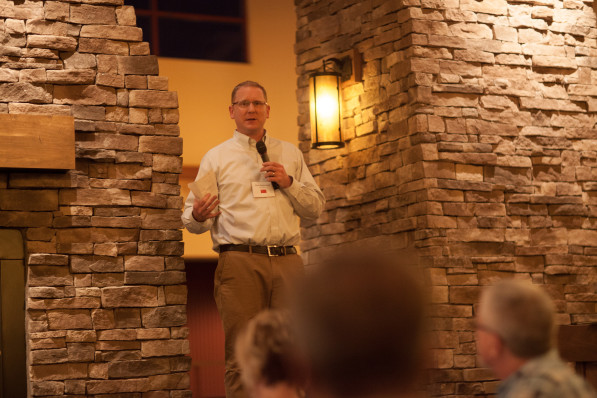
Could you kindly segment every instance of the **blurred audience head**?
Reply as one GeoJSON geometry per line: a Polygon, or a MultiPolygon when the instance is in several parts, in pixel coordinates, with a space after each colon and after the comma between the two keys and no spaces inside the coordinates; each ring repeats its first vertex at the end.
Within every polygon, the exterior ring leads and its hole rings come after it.
{"type": "Polygon", "coordinates": [[[492,368],[500,378],[507,377],[511,372],[510,368],[515,367],[529,359],[543,355],[555,346],[555,309],[552,301],[546,292],[541,288],[528,282],[513,280],[505,280],[487,288],[482,293],[478,307],[476,340],[478,353],[483,364],[492,368]]]}
{"type": "Polygon", "coordinates": [[[288,313],[278,310],[265,310],[252,318],[238,337],[236,343],[236,356],[242,372],[241,376],[244,384],[252,397],[297,397],[304,384],[304,378],[298,370],[294,337],[290,325],[288,313]]]}
{"type": "Polygon", "coordinates": [[[349,252],[338,256],[308,272],[293,308],[297,326],[297,335],[305,360],[310,370],[310,396],[345,397],[360,397],[387,394],[397,395],[413,391],[423,359],[421,353],[425,302],[423,285],[414,273],[414,268],[403,263],[400,258],[361,252],[349,252]]]}

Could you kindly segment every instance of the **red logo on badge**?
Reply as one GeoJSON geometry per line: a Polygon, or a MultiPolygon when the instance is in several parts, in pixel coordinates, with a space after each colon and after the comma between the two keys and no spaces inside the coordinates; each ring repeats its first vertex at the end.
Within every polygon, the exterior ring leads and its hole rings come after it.
{"type": "Polygon", "coordinates": [[[261,192],[262,194],[266,194],[267,192],[267,190],[266,189],[262,189],[261,192]]]}

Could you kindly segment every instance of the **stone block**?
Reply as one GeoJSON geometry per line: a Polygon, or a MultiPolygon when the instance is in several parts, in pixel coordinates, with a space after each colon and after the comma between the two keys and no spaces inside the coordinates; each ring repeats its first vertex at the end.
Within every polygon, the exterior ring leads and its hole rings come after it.
{"type": "Polygon", "coordinates": [[[156,390],[166,390],[175,389],[177,390],[190,388],[190,377],[187,371],[183,373],[172,373],[165,375],[157,375],[148,377],[150,383],[151,389],[156,390]]]}
{"type": "Polygon", "coordinates": [[[141,342],[141,352],[144,358],[151,357],[182,355],[189,354],[189,340],[151,340],[141,342]]]}
{"type": "Polygon", "coordinates": [[[95,81],[96,72],[91,69],[68,69],[64,70],[51,70],[47,71],[47,81],[52,83],[65,84],[93,84],[95,81]]]}
{"type": "Polygon", "coordinates": [[[96,342],[96,332],[92,330],[67,330],[66,333],[66,342],[96,342]]]}
{"type": "Polygon", "coordinates": [[[78,52],[73,52],[71,53],[66,53],[62,55],[63,60],[65,69],[87,69],[92,70],[96,68],[97,64],[96,57],[92,54],[86,54],[78,52]]]}
{"type": "Polygon", "coordinates": [[[90,311],[83,309],[57,309],[48,311],[48,318],[49,328],[52,330],[83,329],[90,329],[92,326],[90,311]]]}
{"type": "Polygon", "coordinates": [[[450,299],[449,297],[449,302],[453,304],[475,304],[478,302],[480,293],[481,291],[481,287],[475,286],[450,286],[449,289],[450,299]]]}
{"type": "Polygon", "coordinates": [[[171,286],[165,286],[164,289],[165,294],[166,304],[170,305],[174,305],[178,304],[183,305],[187,303],[187,294],[188,290],[186,285],[173,285],[171,286]]]}
{"type": "Polygon", "coordinates": [[[88,105],[116,105],[116,94],[114,88],[105,87],[101,87],[93,85],[58,85],[54,87],[54,103],[59,104],[88,105]]]}
{"type": "Polygon", "coordinates": [[[28,301],[28,308],[33,309],[66,309],[73,308],[77,309],[88,308],[98,308],[100,305],[100,300],[96,297],[68,297],[66,298],[55,298],[50,300],[46,299],[39,300],[31,298],[28,301]]]}
{"type": "Polygon", "coordinates": [[[73,286],[73,277],[70,273],[67,267],[46,266],[36,265],[28,267],[28,282],[29,286],[73,286]]]}
{"type": "Polygon", "coordinates": [[[579,112],[583,112],[582,108],[577,104],[571,101],[566,100],[562,100],[542,98],[540,99],[534,98],[520,97],[520,105],[521,109],[530,109],[558,111],[579,112]]]}
{"type": "Polygon", "coordinates": [[[146,359],[134,361],[122,361],[110,363],[108,367],[108,376],[113,379],[124,378],[134,378],[162,374],[166,374],[170,373],[170,365],[168,359],[159,359],[146,359]]]}
{"type": "Polygon", "coordinates": [[[141,328],[136,330],[136,338],[139,340],[150,340],[163,339],[167,339],[171,338],[170,328],[141,328]]]}
{"type": "Polygon", "coordinates": [[[65,297],[64,288],[54,287],[30,287],[28,291],[29,293],[29,298],[61,298],[65,297]]]}
{"type": "Polygon", "coordinates": [[[49,349],[35,350],[31,352],[31,364],[43,364],[62,363],[67,362],[68,358],[66,348],[62,348],[60,349],[49,349]]]}
{"type": "Polygon", "coordinates": [[[158,90],[167,91],[168,89],[168,77],[164,76],[148,76],[148,88],[151,90],[158,90]]]}
{"type": "Polygon", "coordinates": [[[190,370],[192,365],[191,364],[191,357],[189,356],[177,356],[179,357],[174,357],[170,358],[170,363],[171,369],[172,371],[181,372],[186,372],[190,370]]]}
{"type": "Polygon", "coordinates": [[[50,20],[65,21],[69,18],[70,14],[69,4],[60,2],[50,2],[44,4],[44,16],[46,20],[50,20]]]}
{"type": "Polygon", "coordinates": [[[19,82],[17,83],[8,83],[0,85],[0,97],[5,102],[18,102],[41,103],[52,103],[52,97],[50,87],[45,85],[34,85],[30,83],[19,82]]]}
{"type": "Polygon", "coordinates": [[[123,75],[157,75],[159,72],[157,57],[152,55],[146,56],[121,56],[117,58],[119,73],[123,75]]]}
{"type": "Polygon", "coordinates": [[[96,330],[112,329],[116,326],[114,310],[102,309],[96,309],[91,312],[93,327],[96,330]]]}
{"type": "Polygon", "coordinates": [[[78,379],[83,379],[88,376],[87,369],[87,364],[83,363],[78,364],[74,363],[67,363],[63,364],[41,365],[32,365],[30,368],[31,381],[59,380],[78,379]]]}
{"type": "Polygon", "coordinates": [[[142,309],[142,318],[143,326],[147,328],[155,328],[164,327],[181,326],[187,323],[186,310],[186,306],[182,305],[174,305],[170,306],[160,307],[154,308],[142,309]]]}
{"type": "Polygon", "coordinates": [[[576,70],[578,67],[575,59],[573,58],[550,56],[532,55],[532,63],[533,67],[555,68],[568,69],[576,70]]]}
{"type": "Polygon", "coordinates": [[[96,395],[100,394],[115,395],[120,395],[124,396],[128,393],[148,391],[149,390],[148,381],[145,379],[130,379],[126,380],[92,380],[87,383],[87,393],[96,395]]]}
{"type": "Polygon", "coordinates": [[[136,16],[134,7],[126,5],[124,6],[116,8],[116,17],[118,25],[132,26],[136,26],[136,16]]]}
{"type": "Polygon", "coordinates": [[[172,92],[149,90],[131,90],[129,97],[129,102],[130,106],[135,107],[158,108],[178,108],[178,100],[176,92],[172,92]]]}
{"type": "Polygon", "coordinates": [[[158,304],[158,292],[157,287],[149,286],[120,286],[118,287],[110,287],[102,288],[102,305],[107,308],[122,307],[156,307],[158,304]]]}
{"type": "Polygon", "coordinates": [[[183,283],[186,281],[185,272],[175,271],[162,271],[160,272],[147,271],[143,272],[125,272],[125,284],[132,285],[170,285],[183,283]]]}
{"type": "Polygon", "coordinates": [[[130,89],[140,89],[147,90],[148,86],[147,82],[148,80],[148,76],[142,75],[126,75],[125,78],[125,86],[130,89]]]}
{"type": "Polygon", "coordinates": [[[93,362],[95,353],[95,345],[92,343],[67,343],[68,362],[93,362]]]}
{"type": "Polygon", "coordinates": [[[46,70],[44,69],[24,69],[19,72],[19,81],[23,82],[36,83],[46,83],[47,79],[46,70]]]}
{"type": "Polygon", "coordinates": [[[38,382],[31,382],[31,391],[33,396],[51,396],[53,395],[58,396],[62,395],[65,391],[65,383],[58,381],[42,381],[38,382]]]}
{"type": "Polygon", "coordinates": [[[105,39],[85,38],[81,38],[79,41],[79,52],[84,53],[102,54],[121,55],[128,55],[128,46],[126,42],[105,39]]]}
{"type": "Polygon", "coordinates": [[[124,78],[122,75],[112,74],[98,73],[96,80],[96,84],[100,86],[106,86],[118,88],[124,88],[124,78]]]}
{"type": "Polygon", "coordinates": [[[110,6],[103,6],[84,4],[72,4],[70,7],[70,15],[69,22],[78,24],[87,25],[97,24],[114,25],[116,24],[116,17],[115,8],[110,6]]]}
{"type": "Polygon", "coordinates": [[[150,54],[150,50],[149,43],[145,42],[130,42],[129,45],[130,51],[130,55],[148,55],[150,54]]]}
{"type": "Polygon", "coordinates": [[[141,214],[141,218],[142,222],[141,227],[145,229],[178,229],[182,228],[180,217],[181,217],[181,211],[177,209],[142,209],[141,214]]]}
{"type": "Polygon", "coordinates": [[[103,272],[122,272],[124,269],[122,257],[96,256],[71,256],[71,272],[76,273],[103,272]]]}
{"type": "MultiPolygon", "coordinates": [[[[35,114],[58,115],[71,115],[71,111],[70,107],[63,105],[52,105],[48,104],[40,105],[21,103],[10,103],[9,106],[9,113],[18,114],[35,114]]],[[[52,180],[55,181],[59,181],[62,179],[60,178],[53,177],[52,180]]],[[[33,179],[34,177],[30,175],[28,177],[33,179]]],[[[69,178],[68,179],[70,182],[70,176],[64,176],[69,178]]],[[[54,187],[57,185],[49,186],[50,187],[54,187]]],[[[64,178],[65,181],[67,178],[64,178]]],[[[44,180],[48,180],[47,178],[44,180]]]]}
{"type": "Polygon", "coordinates": [[[124,266],[126,271],[164,271],[164,258],[155,256],[126,256],[124,262],[124,266]]]}
{"type": "Polygon", "coordinates": [[[179,137],[167,137],[157,136],[153,137],[149,136],[143,136],[139,138],[139,151],[144,152],[164,154],[171,155],[182,155],[182,139],[179,137]]]}
{"type": "Polygon", "coordinates": [[[575,229],[568,231],[568,242],[570,245],[589,246],[597,246],[597,230],[591,230],[575,229]]]}
{"type": "Polygon", "coordinates": [[[78,205],[91,206],[114,205],[120,205],[127,206],[131,204],[130,199],[130,194],[128,190],[112,189],[66,189],[60,191],[59,198],[59,203],[62,205],[78,205]]]}
{"type": "Polygon", "coordinates": [[[15,82],[19,81],[19,71],[10,69],[3,68],[1,69],[0,70],[0,82],[15,82]]]}
{"type": "Polygon", "coordinates": [[[85,386],[86,382],[85,380],[66,380],[65,383],[65,392],[72,395],[77,394],[81,395],[85,394],[86,390],[85,386]]]}
{"type": "Polygon", "coordinates": [[[102,25],[86,25],[81,28],[80,37],[85,38],[95,38],[138,42],[142,40],[142,29],[135,26],[124,26],[102,25]]]}
{"type": "Polygon", "coordinates": [[[27,37],[27,47],[34,48],[45,48],[68,52],[76,50],[78,44],[76,39],[71,37],[56,36],[48,35],[36,35],[29,34],[27,37]]]}

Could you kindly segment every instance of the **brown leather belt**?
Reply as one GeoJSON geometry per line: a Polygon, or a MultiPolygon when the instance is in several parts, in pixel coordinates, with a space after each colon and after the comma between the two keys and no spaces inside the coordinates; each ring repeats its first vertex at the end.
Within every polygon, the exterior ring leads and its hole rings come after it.
{"type": "Polygon", "coordinates": [[[228,251],[236,251],[245,252],[268,255],[269,256],[281,256],[295,254],[298,252],[294,246],[258,246],[230,244],[225,244],[219,246],[220,253],[228,251]]]}

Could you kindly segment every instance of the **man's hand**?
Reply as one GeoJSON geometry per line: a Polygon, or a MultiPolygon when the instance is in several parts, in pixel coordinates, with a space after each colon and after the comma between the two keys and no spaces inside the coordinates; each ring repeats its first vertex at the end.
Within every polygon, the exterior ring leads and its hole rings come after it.
{"type": "Polygon", "coordinates": [[[199,222],[203,222],[210,218],[216,217],[222,212],[213,213],[214,209],[217,207],[220,202],[215,195],[206,194],[202,199],[195,198],[193,205],[192,215],[195,220],[199,222]]]}
{"type": "Polygon", "coordinates": [[[275,182],[282,188],[286,188],[290,187],[293,181],[292,177],[288,176],[283,165],[275,162],[264,162],[260,171],[265,173],[265,177],[267,181],[271,182],[275,182]]]}

